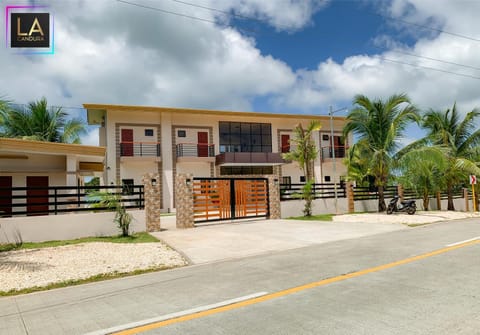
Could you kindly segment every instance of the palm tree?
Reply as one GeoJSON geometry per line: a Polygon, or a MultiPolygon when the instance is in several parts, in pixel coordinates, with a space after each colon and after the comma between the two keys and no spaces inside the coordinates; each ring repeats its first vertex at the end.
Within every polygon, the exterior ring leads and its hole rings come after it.
{"type": "Polygon", "coordinates": [[[375,186],[378,187],[378,212],[386,211],[384,196],[384,188],[387,184],[390,175],[390,171],[392,164],[392,159],[398,147],[398,140],[402,138],[403,133],[408,123],[413,121],[417,123],[419,117],[416,108],[411,103],[407,95],[403,94],[390,96],[385,102],[380,99],[372,100],[363,95],[357,95],[354,99],[355,108],[348,113],[347,122],[343,130],[345,136],[352,132],[357,136],[363,147],[364,154],[368,154],[368,168],[369,174],[375,178],[375,186]]]}
{"type": "Polygon", "coordinates": [[[43,98],[38,101],[29,103],[27,108],[6,109],[0,110],[4,120],[2,126],[3,132],[3,136],[8,137],[52,142],[73,143],[80,143],[80,135],[86,132],[86,127],[83,121],[79,119],[73,119],[67,120],[67,114],[60,108],[47,108],[47,99],[43,98]]]}
{"type": "Polygon", "coordinates": [[[447,189],[448,203],[447,210],[454,210],[453,196],[454,186],[459,184],[463,184],[467,179],[469,173],[474,174],[479,174],[480,170],[475,163],[478,157],[478,150],[477,146],[480,142],[480,129],[477,130],[476,121],[480,115],[480,110],[474,109],[465,115],[462,121],[459,111],[458,113],[455,103],[452,108],[445,111],[430,110],[425,113],[422,122],[422,127],[428,131],[426,137],[418,141],[419,143],[442,146],[446,148],[446,154],[448,162],[446,168],[443,172],[443,179],[447,189]]]}
{"type": "Polygon", "coordinates": [[[3,124],[4,116],[4,112],[5,114],[9,107],[9,101],[4,98],[5,97],[0,96],[0,131],[1,129],[3,124]]]}
{"type": "Polygon", "coordinates": [[[312,188],[314,181],[314,161],[318,155],[318,151],[312,138],[313,132],[320,130],[321,126],[320,121],[312,120],[305,130],[301,124],[297,125],[294,130],[294,136],[291,140],[292,144],[294,144],[292,151],[283,154],[283,159],[294,161],[298,163],[305,176],[306,180],[303,190],[303,197],[305,200],[304,216],[311,216],[312,214],[311,208],[313,199],[312,188]]]}

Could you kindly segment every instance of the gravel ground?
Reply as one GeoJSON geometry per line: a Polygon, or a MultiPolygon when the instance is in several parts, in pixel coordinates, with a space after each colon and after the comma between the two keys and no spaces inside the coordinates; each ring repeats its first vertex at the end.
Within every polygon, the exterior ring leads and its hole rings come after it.
{"type": "Polygon", "coordinates": [[[131,244],[96,242],[56,247],[35,249],[27,249],[0,253],[0,291],[6,291],[46,285],[73,279],[83,279],[100,274],[116,272],[128,272],[141,269],[147,269],[157,267],[174,267],[186,265],[187,263],[180,254],[168,247],[162,243],[145,243],[131,244]]]}

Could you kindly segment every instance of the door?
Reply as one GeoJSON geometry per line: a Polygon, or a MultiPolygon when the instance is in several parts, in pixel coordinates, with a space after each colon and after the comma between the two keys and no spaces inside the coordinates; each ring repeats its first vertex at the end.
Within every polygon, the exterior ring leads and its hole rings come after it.
{"type": "Polygon", "coordinates": [[[334,140],[335,156],[336,157],[338,158],[345,157],[345,142],[343,137],[341,136],[334,136],[334,140]]]}
{"type": "Polygon", "coordinates": [[[10,176],[0,176],[0,217],[6,217],[11,216],[12,210],[12,177],[10,176]]]}
{"type": "Polygon", "coordinates": [[[133,129],[121,129],[121,156],[133,156],[133,129]]]}
{"type": "Polygon", "coordinates": [[[28,215],[43,215],[48,214],[49,206],[48,207],[49,195],[48,187],[49,183],[49,179],[48,176],[27,176],[27,209],[28,215]]]}
{"type": "Polygon", "coordinates": [[[281,135],[281,152],[284,153],[290,152],[290,135],[281,135]]]}
{"type": "Polygon", "coordinates": [[[198,157],[206,157],[210,156],[208,154],[209,147],[208,146],[208,132],[198,132],[197,135],[197,147],[198,157]]]}

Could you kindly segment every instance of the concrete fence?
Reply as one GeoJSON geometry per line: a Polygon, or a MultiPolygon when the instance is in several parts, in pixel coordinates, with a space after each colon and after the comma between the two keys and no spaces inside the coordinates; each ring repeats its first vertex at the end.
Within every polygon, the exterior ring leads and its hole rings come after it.
{"type": "MultiPolygon", "coordinates": [[[[68,214],[52,216],[33,216],[4,218],[0,219],[0,243],[11,243],[15,242],[16,234],[19,234],[24,242],[39,242],[55,240],[77,239],[77,238],[97,236],[108,236],[119,235],[121,232],[113,221],[115,212],[100,212],[98,213],[84,213],[68,214]]],[[[127,212],[133,214],[133,220],[130,227],[130,232],[139,232],[146,231],[145,218],[145,210],[132,210],[127,212]]]]}

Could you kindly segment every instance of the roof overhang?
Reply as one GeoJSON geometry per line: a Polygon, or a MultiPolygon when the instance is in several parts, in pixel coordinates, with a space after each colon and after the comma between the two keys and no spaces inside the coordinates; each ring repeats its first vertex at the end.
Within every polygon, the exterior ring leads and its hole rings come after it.
{"type": "Polygon", "coordinates": [[[105,147],[95,146],[91,146],[76,144],[54,143],[50,142],[23,140],[24,139],[4,138],[0,138],[0,153],[4,155],[23,155],[26,153],[54,155],[67,155],[92,156],[98,157],[103,159],[106,151],[105,147]]]}
{"type": "MultiPolygon", "coordinates": [[[[285,118],[290,119],[322,120],[325,121],[330,119],[328,115],[318,115],[296,114],[277,113],[257,112],[249,112],[233,111],[217,110],[199,109],[183,108],[165,107],[143,106],[122,105],[106,104],[94,104],[86,103],[82,105],[87,111],[88,124],[100,124],[104,115],[107,110],[134,112],[167,112],[193,114],[206,115],[222,115],[226,116],[251,117],[285,118]]],[[[343,116],[333,116],[333,119],[337,119],[342,120],[346,118],[343,116]]]]}

